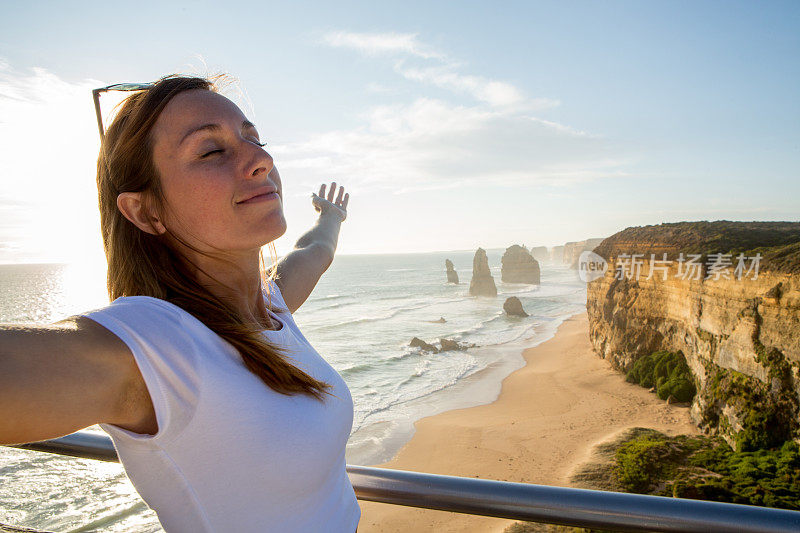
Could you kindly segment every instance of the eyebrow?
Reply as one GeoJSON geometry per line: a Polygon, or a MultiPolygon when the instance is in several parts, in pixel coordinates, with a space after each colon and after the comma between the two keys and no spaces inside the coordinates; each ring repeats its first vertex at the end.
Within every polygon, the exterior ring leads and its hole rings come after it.
{"type": "MultiPolygon", "coordinates": [[[[218,131],[222,129],[221,125],[214,123],[210,123],[199,126],[188,131],[183,137],[179,143],[179,146],[189,137],[194,134],[201,131],[218,131]]],[[[242,129],[251,128],[257,130],[254,124],[248,120],[244,120],[242,123],[242,129]]]]}

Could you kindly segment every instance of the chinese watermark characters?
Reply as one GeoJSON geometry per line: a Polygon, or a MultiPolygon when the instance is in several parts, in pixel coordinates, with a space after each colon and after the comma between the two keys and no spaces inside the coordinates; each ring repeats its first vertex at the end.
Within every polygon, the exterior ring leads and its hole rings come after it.
{"type": "Polygon", "coordinates": [[[752,280],[757,280],[761,256],[760,252],[753,256],[745,256],[742,252],[734,258],[732,254],[713,253],[708,255],[705,262],[701,262],[702,254],[688,254],[680,253],[677,260],[668,260],[665,252],[660,259],[656,259],[656,254],[649,254],[649,262],[645,260],[646,254],[632,254],[622,253],[617,256],[614,274],[615,279],[639,280],[646,274],[645,280],[649,280],[658,275],[664,281],[668,279],[670,267],[677,262],[677,266],[673,278],[688,280],[719,280],[724,279],[728,280],[748,278],[752,280]],[[648,272],[643,272],[647,263],[649,267],[648,272]],[[705,276],[703,273],[705,265],[705,276]]]}

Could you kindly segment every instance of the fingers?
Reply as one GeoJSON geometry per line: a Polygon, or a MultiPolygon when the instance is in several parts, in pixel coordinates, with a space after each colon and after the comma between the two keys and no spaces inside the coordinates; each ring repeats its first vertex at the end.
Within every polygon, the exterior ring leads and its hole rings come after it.
{"type": "Polygon", "coordinates": [[[323,183],[320,188],[318,196],[331,202],[345,210],[349,201],[349,193],[344,193],[344,187],[339,187],[339,194],[334,202],[334,197],[336,190],[336,182],[332,182],[326,198],[326,184],[323,183]]]}
{"type": "MultiPolygon", "coordinates": [[[[327,198],[325,194],[326,186],[324,183],[321,185],[319,195],[320,197],[324,198],[333,203],[334,196],[336,187],[336,182],[332,182],[329,191],[327,198]]],[[[340,192],[341,195],[341,189],[340,192]]]]}

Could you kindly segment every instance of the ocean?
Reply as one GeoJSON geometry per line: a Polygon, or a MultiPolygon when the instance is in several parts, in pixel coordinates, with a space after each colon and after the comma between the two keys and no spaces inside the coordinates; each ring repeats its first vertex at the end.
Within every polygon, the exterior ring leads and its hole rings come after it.
{"type": "MultiPolygon", "coordinates": [[[[411,437],[415,420],[447,410],[493,402],[499,393],[502,379],[523,365],[522,351],[552,337],[561,321],[586,309],[586,286],[567,265],[541,262],[541,285],[513,284],[500,282],[500,260],[504,249],[488,249],[486,255],[499,292],[497,298],[476,298],[469,295],[474,250],[409,254],[337,256],[307,301],[293,316],[300,329],[313,346],[341,374],[351,390],[355,407],[353,430],[347,448],[348,464],[374,465],[390,460],[411,437]],[[422,353],[408,346],[413,336],[435,345],[441,337],[478,345],[465,351],[422,353]],[[505,316],[502,306],[508,296],[518,296],[529,318],[505,316]],[[453,261],[461,284],[447,284],[445,258],[453,261]]],[[[0,523],[61,532],[103,531],[112,532],[162,532],[156,516],[139,497],[120,465],[0,446],[0,523]]],[[[65,265],[0,265],[0,323],[49,323],[108,304],[103,267],[65,265]]],[[[106,435],[97,425],[84,430],[106,435]]]]}

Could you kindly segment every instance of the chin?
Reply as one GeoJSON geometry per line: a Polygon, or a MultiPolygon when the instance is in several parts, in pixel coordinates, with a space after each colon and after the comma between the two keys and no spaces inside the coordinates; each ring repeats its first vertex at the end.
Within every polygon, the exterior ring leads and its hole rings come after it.
{"type": "Polygon", "coordinates": [[[262,234],[262,238],[259,239],[258,246],[260,247],[265,246],[277,240],[281,237],[286,234],[286,228],[285,226],[280,229],[275,231],[270,232],[266,234],[262,234]]]}

